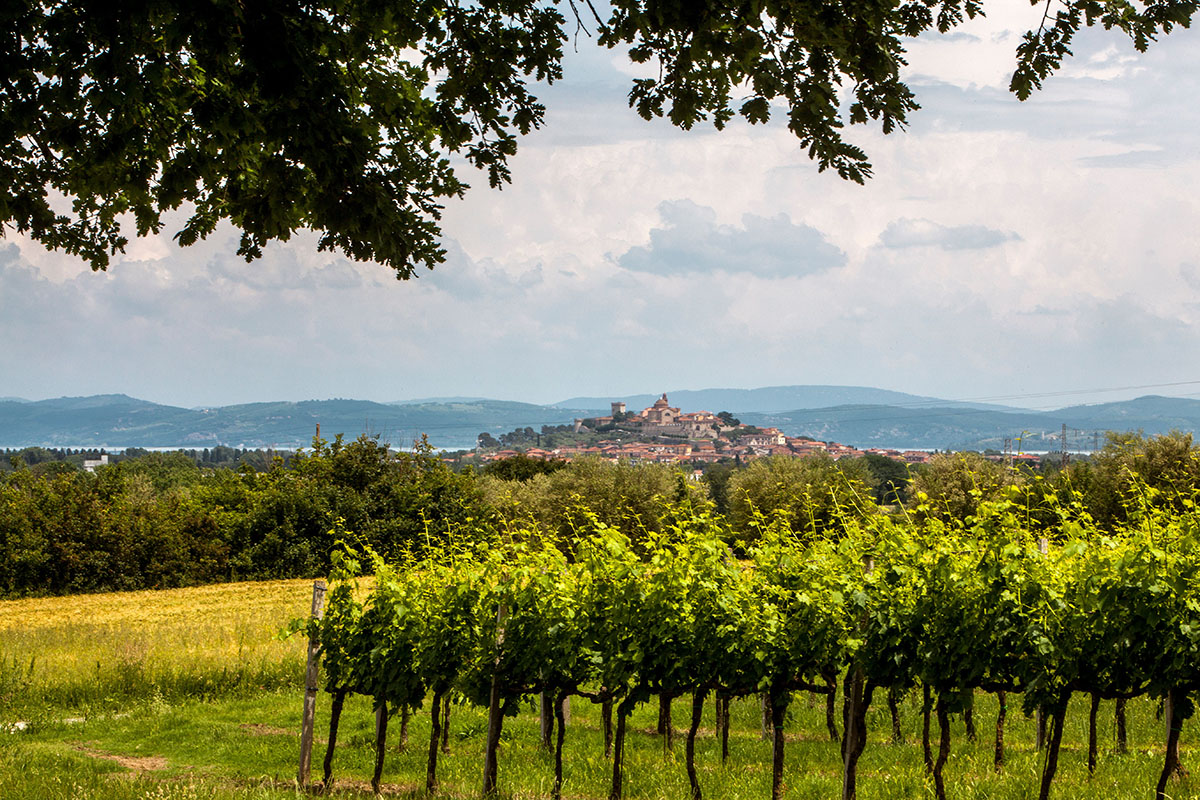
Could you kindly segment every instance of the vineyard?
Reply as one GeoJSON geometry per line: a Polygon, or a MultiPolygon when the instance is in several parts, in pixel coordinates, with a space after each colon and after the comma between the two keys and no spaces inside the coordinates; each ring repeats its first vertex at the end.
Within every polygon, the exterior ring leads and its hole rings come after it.
{"type": "Polygon", "coordinates": [[[798,536],[786,515],[758,516],[752,541],[735,553],[721,518],[685,501],[672,508],[658,531],[634,540],[583,511],[570,541],[542,539],[537,526],[451,536],[442,551],[395,565],[348,547],[337,556],[325,615],[309,629],[321,644],[323,688],[333,696],[323,770],[327,787],[332,779],[340,712],[347,694],[366,695],[378,711],[376,784],[384,762],[388,718],[427,709],[431,724],[425,787],[437,790],[438,743],[450,693],[489,711],[483,795],[501,787],[497,752],[504,721],[530,696],[541,695],[557,718],[542,725],[556,750],[554,797],[562,796],[563,700],[574,697],[601,705],[611,766],[610,799],[624,794],[622,760],[629,715],[638,704],[691,698],[685,762],[693,799],[704,796],[693,750],[705,703],[757,695],[773,740],[771,798],[781,798],[788,778],[783,727],[789,705],[800,692],[825,695],[829,734],[841,740],[842,798],[855,797],[869,707],[914,691],[921,692],[926,772],[936,798],[949,796],[942,772],[951,753],[950,714],[972,715],[976,693],[998,695],[994,767],[1003,770],[1006,699],[1019,693],[1022,711],[1038,717],[1045,754],[1037,796],[1051,796],[1068,705],[1075,694],[1090,697],[1089,769],[1097,762],[1096,719],[1102,700],[1115,700],[1119,730],[1125,702],[1145,695],[1162,703],[1165,753],[1154,796],[1166,798],[1172,777],[1182,772],[1178,740],[1200,680],[1200,523],[1189,498],[1167,502],[1145,483],[1129,495],[1123,523],[1102,531],[1083,507],[1042,497],[1034,508],[1027,493],[1011,490],[958,521],[927,512],[898,516],[848,514],[836,524],[837,536],[798,536]],[[377,577],[369,593],[355,592],[355,576],[365,566],[377,577]]]}
{"type": "Polygon", "coordinates": [[[329,577],[322,615],[295,621],[320,669],[304,677],[302,641],[275,638],[282,625],[307,611],[311,582],[239,583],[132,593],[0,600],[0,726],[0,768],[25,776],[0,798],[246,797],[295,797],[297,777],[347,796],[401,792],[433,797],[690,798],[1053,798],[1197,797],[1185,732],[1198,685],[1200,457],[1187,436],[1113,441],[1091,459],[1040,475],[972,455],[946,453],[901,481],[833,460],[764,458],[697,481],[668,468],[580,461],[528,475],[451,473],[430,454],[396,456],[369,440],[325,448],[264,473],[194,470],[169,459],[133,461],[90,476],[14,471],[0,483],[1,584],[13,595],[278,574],[329,577]],[[136,783],[110,782],[111,757],[147,763],[136,783]],[[317,729],[300,725],[300,689],[317,729]],[[296,740],[312,744],[298,773],[296,740]]]}

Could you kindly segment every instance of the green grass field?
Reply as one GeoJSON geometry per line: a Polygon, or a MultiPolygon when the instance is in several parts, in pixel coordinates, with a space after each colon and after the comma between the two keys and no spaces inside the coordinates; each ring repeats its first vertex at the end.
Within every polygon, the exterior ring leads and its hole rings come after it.
{"type": "MultiPolygon", "coordinates": [[[[55,798],[275,798],[295,796],[304,642],[275,636],[288,620],[308,612],[310,581],[238,584],[185,590],[0,602],[0,791],[0,800],[55,798]]],[[[1101,756],[1095,776],[1086,770],[1086,702],[1080,697],[1069,713],[1054,799],[1150,798],[1161,766],[1163,727],[1150,700],[1129,703],[1129,753],[1115,754],[1112,703],[1104,703],[1100,719],[1101,756]]],[[[950,798],[1001,800],[1036,797],[1041,755],[1034,748],[1034,722],[1010,710],[1006,732],[1008,762],[1001,773],[991,767],[996,699],[980,694],[975,712],[980,741],[969,744],[958,719],[946,776],[950,798]]],[[[760,738],[756,702],[735,702],[729,763],[721,765],[710,704],[697,747],[697,763],[705,799],[770,797],[770,746],[760,738]]],[[[860,763],[858,795],[862,800],[933,797],[923,769],[917,697],[906,698],[902,710],[906,744],[892,744],[890,718],[879,694],[868,718],[871,737],[860,763]]],[[[825,732],[823,706],[802,695],[793,702],[787,722],[786,798],[837,798],[840,789],[839,752],[825,732]]],[[[675,704],[676,743],[672,753],[653,732],[658,708],[640,707],[632,718],[626,765],[627,798],[687,798],[688,786],[682,757],[688,702],[683,698],[675,704]]],[[[529,705],[506,723],[500,754],[500,787],[505,795],[523,798],[550,797],[554,759],[540,747],[536,714],[529,705]]],[[[604,756],[597,706],[575,697],[566,740],[564,797],[589,800],[607,798],[611,764],[604,756]]],[[[450,751],[439,759],[440,797],[474,797],[480,790],[486,722],[482,710],[456,704],[451,717],[450,751]]],[[[335,761],[335,796],[370,796],[375,721],[368,699],[356,698],[346,704],[335,761]]],[[[385,795],[423,795],[429,706],[412,718],[408,746],[399,748],[399,719],[392,720],[383,787],[385,795]]],[[[328,717],[328,697],[320,696],[313,776],[318,779],[328,717]]],[[[1185,779],[1169,786],[1172,798],[1200,798],[1195,781],[1185,779]]],[[[1184,729],[1183,759],[1192,766],[1191,729],[1184,729]]]]}

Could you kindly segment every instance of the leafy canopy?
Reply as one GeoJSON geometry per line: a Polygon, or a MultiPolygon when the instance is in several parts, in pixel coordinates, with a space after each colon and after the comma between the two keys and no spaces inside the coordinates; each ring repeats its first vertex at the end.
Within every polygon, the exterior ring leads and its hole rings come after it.
{"type": "MultiPolygon", "coordinates": [[[[665,116],[685,130],[706,119],[720,129],[735,116],[763,124],[777,108],[820,168],[861,183],[872,173],[866,154],[842,136],[845,125],[877,122],[885,133],[902,126],[918,103],[898,74],[905,63],[905,39],[932,29],[943,33],[983,11],[981,0],[613,0],[607,5],[586,0],[260,0],[249,4],[235,0],[11,0],[0,7],[0,223],[103,269],[127,243],[120,221],[130,218],[139,236],[161,232],[164,212],[183,208],[189,214],[174,238],[189,246],[227,219],[242,231],[238,253],[249,261],[261,256],[264,245],[305,228],[320,232],[319,248],[388,265],[403,279],[445,260],[438,227],[443,201],[466,190],[448,160],[455,153],[486,172],[493,188],[511,180],[506,160],[516,152],[516,137],[542,125],[544,110],[529,85],[562,77],[563,42],[584,29],[606,48],[628,48],[632,61],[659,66],[659,77],[635,79],[628,100],[643,118],[665,116]]],[[[1159,34],[1190,23],[1196,0],[1059,0],[1019,47],[1012,89],[1023,100],[1069,55],[1072,38],[1084,25],[1118,28],[1142,51],[1159,34]]]]}

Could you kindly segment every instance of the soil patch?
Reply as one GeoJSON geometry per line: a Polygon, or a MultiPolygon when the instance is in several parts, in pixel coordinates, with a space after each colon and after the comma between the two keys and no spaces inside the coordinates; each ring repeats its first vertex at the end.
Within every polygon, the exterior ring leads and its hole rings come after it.
{"type": "Polygon", "coordinates": [[[294,732],[284,728],[266,725],[261,723],[243,723],[238,726],[250,735],[257,736],[288,735],[289,736],[294,735],[294,732]]]}
{"type": "MultiPolygon", "coordinates": [[[[374,794],[369,781],[347,778],[339,778],[335,776],[330,789],[321,790],[333,796],[345,795],[352,796],[410,796],[425,788],[423,786],[419,787],[415,784],[395,784],[381,783],[379,795],[374,794]]],[[[322,786],[321,781],[316,781],[314,786],[322,786]]]]}
{"type": "Polygon", "coordinates": [[[167,769],[168,765],[166,758],[159,756],[150,756],[142,757],[124,756],[105,752],[83,745],[76,745],[74,749],[91,757],[114,762],[127,769],[137,772],[147,772],[163,770],[167,769]]]}

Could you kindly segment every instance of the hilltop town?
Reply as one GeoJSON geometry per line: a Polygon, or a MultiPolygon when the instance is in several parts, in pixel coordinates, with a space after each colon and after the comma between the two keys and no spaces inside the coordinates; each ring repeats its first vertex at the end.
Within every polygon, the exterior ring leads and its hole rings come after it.
{"type": "Polygon", "coordinates": [[[480,434],[478,448],[461,456],[487,463],[521,454],[533,458],[570,460],[585,456],[636,463],[693,463],[699,465],[727,460],[745,461],[772,455],[800,457],[822,454],[837,459],[875,454],[912,464],[926,462],[932,454],[923,450],[859,449],[836,442],[818,441],[808,437],[788,437],[776,427],[760,428],[742,424],[728,412],[686,411],[671,405],[665,392],[656,402],[638,412],[629,412],[623,402],[613,402],[610,415],[576,419],[573,426],[544,426],[540,434],[528,428],[504,435],[498,440],[487,434],[480,434]]]}

